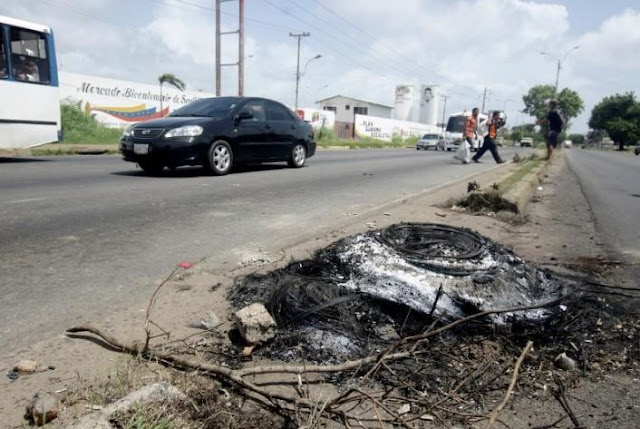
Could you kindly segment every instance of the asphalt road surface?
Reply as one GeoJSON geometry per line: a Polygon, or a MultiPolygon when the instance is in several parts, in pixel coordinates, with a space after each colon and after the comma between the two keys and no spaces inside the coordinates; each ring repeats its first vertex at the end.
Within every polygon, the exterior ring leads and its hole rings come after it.
{"type": "MultiPolygon", "coordinates": [[[[448,152],[427,152],[406,149],[320,152],[302,169],[290,169],[281,164],[254,167],[223,177],[205,176],[199,168],[178,169],[174,174],[156,178],[145,177],[135,164],[125,163],[116,156],[53,157],[27,161],[0,159],[0,354],[41,340],[53,333],[60,333],[75,322],[93,320],[123,306],[137,305],[148,297],[157,281],[166,276],[180,261],[195,261],[205,257],[217,258],[223,263],[243,253],[278,249],[302,239],[322,227],[338,225],[354,213],[362,213],[404,197],[496,166],[487,154],[483,164],[460,165],[448,152]]],[[[502,149],[503,156],[509,160],[517,149],[502,149]]]]}
{"type": "Polygon", "coordinates": [[[640,262],[640,157],[617,153],[576,149],[566,150],[571,169],[578,177],[585,195],[591,207],[596,219],[597,226],[608,246],[622,258],[630,262],[640,262]]]}

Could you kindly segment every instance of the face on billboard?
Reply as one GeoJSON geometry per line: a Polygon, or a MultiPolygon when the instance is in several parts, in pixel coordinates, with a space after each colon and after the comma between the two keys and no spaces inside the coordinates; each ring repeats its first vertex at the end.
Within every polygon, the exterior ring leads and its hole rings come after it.
{"type": "Polygon", "coordinates": [[[425,101],[425,102],[429,103],[430,101],[433,97],[432,89],[430,87],[426,87],[424,90],[423,97],[425,101]]]}

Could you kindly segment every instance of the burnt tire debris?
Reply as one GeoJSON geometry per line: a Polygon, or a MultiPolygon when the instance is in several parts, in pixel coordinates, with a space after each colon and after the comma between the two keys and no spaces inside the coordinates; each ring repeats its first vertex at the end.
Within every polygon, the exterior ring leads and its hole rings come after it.
{"type": "MultiPolygon", "coordinates": [[[[401,336],[420,332],[434,320],[447,322],[480,312],[508,308],[541,305],[566,294],[573,283],[528,263],[508,249],[468,229],[439,224],[403,223],[386,228],[345,238],[316,253],[312,259],[292,263],[287,267],[262,275],[245,277],[230,298],[235,307],[240,307],[253,302],[263,302],[278,323],[279,335],[273,343],[266,346],[263,353],[282,359],[289,360],[302,357],[291,348],[295,346],[315,361],[336,361],[365,355],[389,342],[379,334],[381,326],[388,332],[390,326],[401,336]]],[[[514,313],[490,315],[465,329],[514,330],[541,329],[550,317],[567,307],[556,306],[514,313]]]]}

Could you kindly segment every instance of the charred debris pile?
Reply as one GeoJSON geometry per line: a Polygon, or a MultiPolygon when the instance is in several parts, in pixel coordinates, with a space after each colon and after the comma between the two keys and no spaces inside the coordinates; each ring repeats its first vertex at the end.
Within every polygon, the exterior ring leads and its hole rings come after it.
{"type": "MultiPolygon", "coordinates": [[[[538,347],[549,346],[549,355],[563,351],[571,338],[594,333],[606,320],[617,327],[621,310],[613,310],[613,302],[587,292],[583,283],[534,266],[503,246],[468,229],[438,224],[405,223],[345,238],[318,252],[310,259],[291,263],[287,267],[266,274],[244,277],[229,298],[237,309],[253,302],[262,302],[278,324],[278,333],[275,339],[257,349],[256,354],[287,361],[308,361],[327,364],[375,354],[402,338],[458,320],[485,313],[451,330],[443,337],[460,345],[483,338],[503,342],[509,347],[519,348],[527,338],[535,338],[538,347]]],[[[574,343],[573,357],[579,358],[583,351],[574,343]]]]}

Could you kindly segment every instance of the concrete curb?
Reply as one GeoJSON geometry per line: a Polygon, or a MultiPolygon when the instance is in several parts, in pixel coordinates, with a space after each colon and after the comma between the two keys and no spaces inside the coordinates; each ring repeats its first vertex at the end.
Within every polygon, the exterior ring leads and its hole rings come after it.
{"type": "Polygon", "coordinates": [[[524,175],[523,179],[514,184],[506,190],[502,197],[506,200],[516,205],[519,213],[524,213],[533,196],[535,195],[537,188],[542,181],[548,169],[549,164],[548,162],[544,162],[525,176],[524,175]]]}

